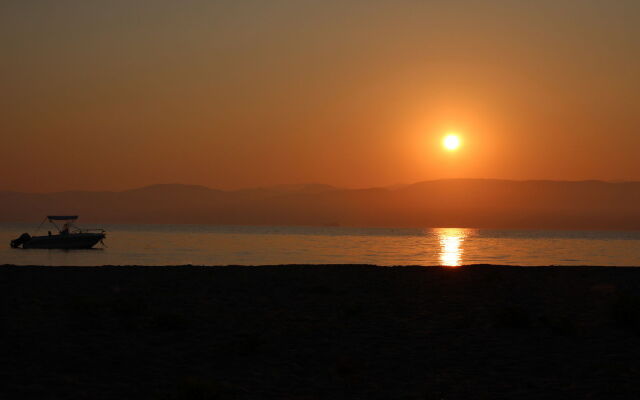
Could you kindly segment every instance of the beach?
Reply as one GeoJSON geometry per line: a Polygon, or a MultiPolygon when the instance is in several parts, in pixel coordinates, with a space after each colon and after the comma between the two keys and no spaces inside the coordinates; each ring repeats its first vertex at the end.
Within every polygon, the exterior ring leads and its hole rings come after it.
{"type": "Polygon", "coordinates": [[[484,265],[460,267],[381,267],[362,265],[290,265],[286,266],[170,267],[68,267],[0,266],[0,355],[4,364],[0,397],[6,399],[392,399],[601,398],[638,398],[640,388],[640,268],[578,267],[513,267],[484,265]]]}

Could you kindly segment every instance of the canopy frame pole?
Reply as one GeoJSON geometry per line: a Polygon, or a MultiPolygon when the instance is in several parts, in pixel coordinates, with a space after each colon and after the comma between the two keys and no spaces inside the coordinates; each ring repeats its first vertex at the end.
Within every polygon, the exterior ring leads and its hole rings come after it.
{"type": "MultiPolygon", "coordinates": [[[[45,217],[45,221],[47,218],[51,224],[57,229],[59,235],[62,231],[55,221],[64,221],[64,225],[65,223],[69,228],[73,226],[74,228],[75,226],[75,222],[78,218],[78,216],[77,215],[73,216],[54,216],[48,215],[50,216],[45,217]]],[[[77,226],[76,229],[78,229],[77,226]]]]}
{"type": "Polygon", "coordinates": [[[48,218],[46,216],[41,222],[37,228],[35,233],[34,236],[37,235],[40,229],[44,223],[48,218]]]}
{"type": "Polygon", "coordinates": [[[51,224],[55,226],[55,227],[59,234],[60,232],[60,228],[56,223],[54,220],[50,219],[49,220],[49,221],[51,224]]]}

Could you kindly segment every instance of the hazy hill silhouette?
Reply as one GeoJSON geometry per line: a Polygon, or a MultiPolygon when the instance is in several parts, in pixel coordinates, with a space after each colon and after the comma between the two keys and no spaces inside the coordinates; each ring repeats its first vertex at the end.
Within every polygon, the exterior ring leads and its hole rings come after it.
{"type": "Polygon", "coordinates": [[[121,223],[185,223],[230,224],[317,225],[423,227],[445,226],[495,228],[598,229],[640,229],[640,182],[614,183],[595,181],[568,182],[562,181],[449,180],[437,180],[393,188],[343,189],[325,185],[288,185],[231,191],[216,190],[200,186],[172,184],[151,186],[120,192],[96,192],[76,191],[40,194],[8,192],[0,192],[0,222],[34,222],[48,214],[79,214],[84,222],[121,223]]]}

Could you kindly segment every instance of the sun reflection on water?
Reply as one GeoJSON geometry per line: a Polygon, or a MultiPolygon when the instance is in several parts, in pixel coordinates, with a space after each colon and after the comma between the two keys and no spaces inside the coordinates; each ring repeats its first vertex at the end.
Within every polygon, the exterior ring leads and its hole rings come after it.
{"type": "Polygon", "coordinates": [[[443,266],[447,266],[456,267],[462,265],[462,261],[464,252],[463,243],[468,236],[472,233],[472,229],[456,228],[439,228],[433,230],[439,241],[440,247],[440,252],[439,256],[440,262],[443,266]]]}

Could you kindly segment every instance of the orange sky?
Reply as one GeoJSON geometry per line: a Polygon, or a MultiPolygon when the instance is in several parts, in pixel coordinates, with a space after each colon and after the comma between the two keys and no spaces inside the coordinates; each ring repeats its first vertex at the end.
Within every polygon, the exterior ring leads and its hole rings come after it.
{"type": "Polygon", "coordinates": [[[361,1],[257,1],[3,1],[0,5],[0,39],[3,59],[0,65],[0,190],[35,191],[80,190],[119,190],[157,183],[199,184],[223,189],[286,183],[318,182],[349,187],[379,186],[443,178],[569,179],[640,180],[640,3],[634,0],[565,0],[525,2],[505,0],[361,1]],[[452,129],[464,137],[464,148],[454,153],[443,152],[440,141],[444,134],[452,129]]]}

